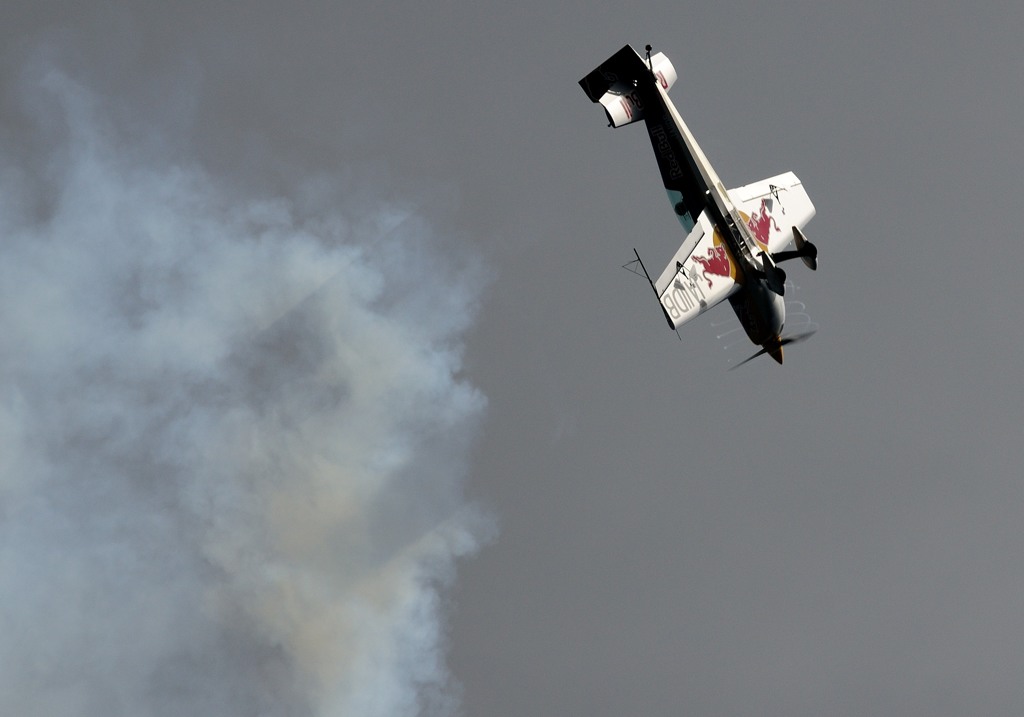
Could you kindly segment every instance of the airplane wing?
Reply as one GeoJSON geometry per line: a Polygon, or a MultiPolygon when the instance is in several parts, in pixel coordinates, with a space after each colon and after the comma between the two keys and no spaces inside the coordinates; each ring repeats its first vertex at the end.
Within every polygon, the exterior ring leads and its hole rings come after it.
{"type": "Polygon", "coordinates": [[[728,193],[760,248],[774,254],[782,250],[794,240],[794,228],[802,230],[815,214],[815,209],[800,181],[793,172],[788,172],[728,191],[728,193]]]}
{"type": "Polygon", "coordinates": [[[742,271],[706,213],[701,212],[686,239],[654,284],[655,289],[666,316],[673,328],[677,328],[708,310],[738,291],[743,282],[742,271]]]}

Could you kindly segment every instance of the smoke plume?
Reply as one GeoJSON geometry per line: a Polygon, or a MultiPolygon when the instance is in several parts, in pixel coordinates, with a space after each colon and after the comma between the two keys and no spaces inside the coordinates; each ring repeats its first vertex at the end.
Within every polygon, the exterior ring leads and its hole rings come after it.
{"type": "Polygon", "coordinates": [[[287,197],[251,199],[193,162],[170,158],[125,137],[94,93],[55,67],[36,66],[26,83],[23,120],[34,128],[29,145],[3,138],[0,190],[0,714],[29,716],[300,715],[385,716],[457,712],[457,695],[444,666],[444,596],[456,558],[475,551],[490,524],[462,496],[469,444],[484,406],[484,397],[460,376],[461,336],[471,323],[482,272],[439,249],[443,242],[415,212],[383,202],[355,207],[337,180],[319,178],[287,197]]]}

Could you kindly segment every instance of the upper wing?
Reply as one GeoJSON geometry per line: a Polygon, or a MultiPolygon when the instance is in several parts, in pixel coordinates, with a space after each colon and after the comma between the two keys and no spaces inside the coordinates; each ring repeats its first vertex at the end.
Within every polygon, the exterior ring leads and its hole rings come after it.
{"type": "Polygon", "coordinates": [[[701,213],[688,236],[655,283],[655,289],[665,313],[673,328],[677,328],[716,305],[738,290],[743,282],[742,272],[727,246],[715,230],[714,225],[706,213],[701,213]]]}
{"type": "Polygon", "coordinates": [[[792,171],[731,190],[729,194],[760,248],[773,254],[782,250],[794,240],[793,227],[803,229],[815,213],[815,209],[800,181],[792,171]]]}

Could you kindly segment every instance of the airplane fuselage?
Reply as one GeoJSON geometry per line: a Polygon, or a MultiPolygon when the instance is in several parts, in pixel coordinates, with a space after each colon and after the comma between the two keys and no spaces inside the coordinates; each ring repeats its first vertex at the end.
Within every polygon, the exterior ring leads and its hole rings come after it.
{"type": "Polygon", "coordinates": [[[746,285],[737,293],[729,297],[729,301],[748,337],[755,344],[767,346],[780,338],[785,322],[785,299],[770,289],[763,280],[756,280],[746,285]]]}
{"type": "Polygon", "coordinates": [[[659,301],[665,320],[673,331],[728,298],[749,339],[767,353],[781,363],[783,346],[802,337],[780,337],[786,320],[785,290],[786,274],[776,263],[799,258],[812,270],[817,266],[817,250],[800,231],[814,214],[814,207],[797,177],[791,171],[730,190],[726,189],[667,94],[678,74],[664,53],[652,54],[648,45],[646,61],[628,44],[578,82],[591,101],[600,104],[612,128],[641,122],[645,124],[669,201],[686,236],[661,273],[651,277],[637,252],[637,260],[659,301]]]}
{"type": "Polygon", "coordinates": [[[645,121],[650,134],[662,132],[665,119],[670,120],[685,146],[693,170],[702,180],[709,198],[708,211],[714,221],[715,229],[738,264],[742,278],[740,291],[729,297],[730,304],[751,341],[765,348],[777,361],[781,360],[780,338],[785,322],[785,302],[782,295],[770,287],[768,277],[775,268],[770,258],[764,253],[759,259],[757,245],[744,220],[740,216],[721,181],[664,89],[655,82],[650,85],[658,94],[644,93],[661,105],[662,112],[652,112],[645,121]]]}

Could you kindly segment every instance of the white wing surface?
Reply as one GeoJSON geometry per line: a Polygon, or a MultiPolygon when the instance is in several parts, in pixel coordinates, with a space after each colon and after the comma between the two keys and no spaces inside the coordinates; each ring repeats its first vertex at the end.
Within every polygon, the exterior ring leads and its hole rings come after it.
{"type": "Polygon", "coordinates": [[[712,221],[702,212],[686,239],[655,283],[655,288],[669,322],[676,328],[705,312],[736,292],[742,284],[742,275],[738,264],[714,229],[712,221]]]}
{"type": "Polygon", "coordinates": [[[773,254],[782,250],[793,241],[793,226],[802,229],[815,214],[815,209],[800,181],[792,171],[731,190],[727,193],[737,208],[760,249],[773,254]]]}

